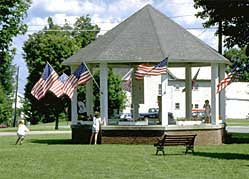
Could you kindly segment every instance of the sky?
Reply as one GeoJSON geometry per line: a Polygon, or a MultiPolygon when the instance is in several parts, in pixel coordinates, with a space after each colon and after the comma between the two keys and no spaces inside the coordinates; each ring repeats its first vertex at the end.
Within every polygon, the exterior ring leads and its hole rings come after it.
{"type": "Polygon", "coordinates": [[[19,87],[18,91],[20,94],[24,94],[24,88],[27,81],[28,72],[25,61],[23,58],[23,49],[22,51],[23,44],[28,38],[29,34],[35,33],[42,29],[47,23],[48,17],[52,17],[55,24],[61,25],[65,24],[65,18],[69,24],[73,24],[78,17],[89,15],[91,18],[93,24],[97,24],[101,29],[100,34],[102,35],[120,23],[147,4],[151,4],[155,8],[170,18],[213,48],[217,50],[217,38],[214,34],[216,30],[214,29],[204,29],[202,25],[203,20],[195,17],[195,14],[201,10],[196,10],[193,6],[193,0],[33,0],[31,6],[27,12],[27,16],[24,21],[29,26],[27,33],[24,35],[20,35],[15,38],[13,44],[18,49],[14,59],[13,64],[19,66],[19,87]]]}

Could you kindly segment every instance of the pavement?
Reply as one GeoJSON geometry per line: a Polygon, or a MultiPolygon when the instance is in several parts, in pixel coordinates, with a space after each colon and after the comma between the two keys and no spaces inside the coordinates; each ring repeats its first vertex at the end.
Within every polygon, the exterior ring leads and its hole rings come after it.
{"type": "Polygon", "coordinates": [[[235,133],[249,133],[249,126],[227,126],[226,128],[227,132],[232,133],[230,132],[235,133]]]}
{"type": "MultiPolygon", "coordinates": [[[[71,134],[71,131],[29,131],[31,132],[27,132],[26,135],[35,135],[50,134],[71,134]]],[[[15,136],[17,135],[16,132],[0,132],[0,137],[3,136],[15,136]]]]}
{"type": "MultiPolygon", "coordinates": [[[[249,133],[249,126],[227,126],[226,128],[227,132],[232,133],[230,132],[235,133],[249,133]]],[[[27,135],[34,135],[51,134],[71,134],[71,130],[67,131],[33,131],[27,132],[27,135]]],[[[15,136],[17,135],[16,132],[0,132],[0,137],[3,136],[15,136]]],[[[67,128],[66,126],[65,128],[67,128]]]]}

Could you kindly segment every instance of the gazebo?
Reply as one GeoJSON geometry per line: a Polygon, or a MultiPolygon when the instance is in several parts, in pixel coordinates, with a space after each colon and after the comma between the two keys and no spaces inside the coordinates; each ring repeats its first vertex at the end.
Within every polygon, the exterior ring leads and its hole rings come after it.
{"type": "MultiPolygon", "coordinates": [[[[221,143],[222,133],[224,127],[225,111],[225,89],[217,94],[216,89],[217,83],[225,77],[225,66],[230,63],[228,60],[206,44],[150,5],[147,5],[105,34],[99,37],[93,42],[86,47],[80,50],[62,63],[65,65],[70,65],[72,72],[84,61],[91,71],[94,67],[100,67],[100,113],[105,122],[103,129],[110,130],[115,128],[108,125],[108,88],[107,84],[108,70],[108,66],[119,68],[135,68],[137,64],[148,63],[152,65],[156,64],[166,57],[168,57],[168,67],[185,67],[186,108],[185,113],[186,120],[192,118],[192,72],[191,67],[211,66],[211,125],[203,128],[215,130],[214,142],[208,143],[221,143]],[[222,124],[217,123],[222,118],[222,124]]],[[[168,119],[168,113],[167,100],[170,96],[165,92],[168,84],[168,75],[161,75],[162,88],[161,101],[161,122],[160,130],[169,130],[168,119]]],[[[133,117],[137,118],[139,114],[138,107],[139,106],[138,93],[140,86],[140,82],[134,79],[134,74],[132,84],[133,91],[132,97],[133,111],[133,117]]],[[[93,114],[93,82],[92,80],[87,83],[86,90],[86,106],[88,115],[93,114]]],[[[77,125],[77,93],[75,90],[72,100],[71,114],[72,120],[72,126],[77,125]]],[[[174,127],[173,131],[178,132],[177,127],[174,127]]],[[[206,136],[203,132],[202,136],[206,136]]]]}

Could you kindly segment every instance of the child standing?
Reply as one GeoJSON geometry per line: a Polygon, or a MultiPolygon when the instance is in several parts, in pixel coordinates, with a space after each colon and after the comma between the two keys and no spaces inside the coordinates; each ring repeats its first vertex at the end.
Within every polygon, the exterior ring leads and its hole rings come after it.
{"type": "Polygon", "coordinates": [[[205,110],[205,121],[206,123],[210,123],[211,122],[210,119],[211,107],[209,103],[209,100],[205,100],[205,103],[203,107],[205,110]]]}
{"type": "Polygon", "coordinates": [[[92,140],[94,139],[94,144],[97,144],[97,139],[101,123],[102,123],[99,113],[100,112],[95,112],[95,114],[93,118],[92,134],[90,138],[90,144],[92,144],[92,140]]]}
{"type": "Polygon", "coordinates": [[[24,139],[26,132],[29,132],[29,129],[25,126],[24,121],[25,120],[20,120],[18,123],[18,128],[17,133],[18,139],[17,137],[16,145],[17,145],[19,141],[20,146],[21,145],[24,139]]]}

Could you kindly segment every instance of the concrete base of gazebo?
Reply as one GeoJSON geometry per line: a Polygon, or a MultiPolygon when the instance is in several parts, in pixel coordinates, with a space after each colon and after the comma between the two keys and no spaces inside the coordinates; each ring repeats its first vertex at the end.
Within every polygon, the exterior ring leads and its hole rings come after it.
{"type": "MultiPolygon", "coordinates": [[[[201,124],[201,125],[184,126],[172,125],[166,127],[158,126],[103,126],[100,134],[98,143],[107,144],[152,144],[156,142],[156,137],[160,137],[165,131],[169,134],[198,134],[195,143],[197,145],[218,145],[223,143],[224,139],[225,130],[224,125],[201,124]]],[[[91,125],[83,125],[77,124],[79,125],[72,125],[72,142],[75,143],[88,144],[91,132],[91,125]]]]}

